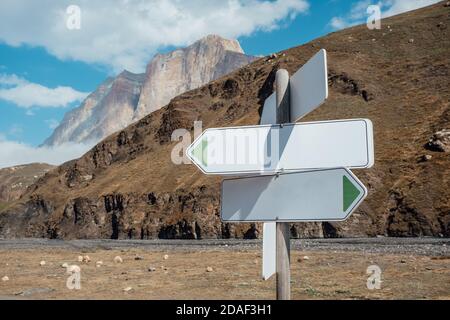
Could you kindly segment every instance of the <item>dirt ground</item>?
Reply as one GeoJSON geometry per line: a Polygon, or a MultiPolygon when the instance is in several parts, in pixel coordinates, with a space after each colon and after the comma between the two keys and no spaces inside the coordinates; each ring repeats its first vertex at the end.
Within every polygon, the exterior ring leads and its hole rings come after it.
{"type": "MultiPolygon", "coordinates": [[[[8,276],[9,281],[0,281],[0,298],[5,299],[275,299],[275,280],[273,276],[268,282],[261,279],[261,251],[256,248],[228,249],[215,248],[182,250],[146,250],[142,248],[126,248],[122,249],[98,248],[78,249],[57,248],[21,249],[13,250],[0,247],[0,277],[8,276]],[[66,286],[67,275],[63,263],[81,267],[81,290],[69,290],[66,286]],[[86,263],[78,262],[78,255],[89,256],[92,262],[86,263]],[[114,262],[115,256],[121,256],[123,263],[114,262]],[[103,266],[96,267],[96,261],[103,261],[103,266]],[[40,265],[40,261],[45,261],[45,265],[40,265]],[[209,266],[213,271],[206,271],[209,266]]],[[[439,256],[318,250],[310,251],[293,250],[291,257],[292,299],[450,299],[450,256],[439,256]],[[382,269],[380,290],[368,290],[367,285],[367,268],[372,265],[377,265],[382,269]]]]}

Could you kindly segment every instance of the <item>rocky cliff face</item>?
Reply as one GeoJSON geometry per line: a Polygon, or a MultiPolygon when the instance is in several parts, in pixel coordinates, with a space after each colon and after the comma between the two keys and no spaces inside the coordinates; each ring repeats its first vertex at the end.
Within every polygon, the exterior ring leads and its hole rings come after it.
{"type": "Polygon", "coordinates": [[[69,142],[75,142],[94,143],[114,132],[122,129],[132,122],[144,79],[144,74],[134,74],[128,71],[124,71],[115,78],[110,78],[100,85],[98,89],[87,97],[81,106],[67,113],[61,123],[44,143],[45,146],[57,145],[69,142]]]}
{"type": "Polygon", "coordinates": [[[0,212],[0,237],[101,238],[252,238],[260,236],[261,225],[221,223],[220,218],[220,178],[203,175],[192,165],[175,165],[170,158],[175,142],[170,141],[173,130],[180,128],[192,129],[194,120],[202,120],[204,128],[258,124],[264,100],[272,93],[275,73],[278,68],[285,68],[292,74],[322,47],[328,51],[330,93],[326,103],[306,117],[304,121],[357,118],[370,118],[374,125],[375,147],[375,166],[368,170],[355,170],[356,174],[368,188],[369,196],[346,222],[291,225],[292,236],[338,237],[345,236],[450,236],[450,164],[448,131],[450,126],[450,8],[440,4],[384,20],[382,24],[391,30],[369,30],[364,26],[351,28],[257,61],[207,85],[174,98],[169,104],[101,142],[80,159],[65,164],[48,173],[30,188],[17,204],[0,212]]]}
{"type": "Polygon", "coordinates": [[[186,48],[174,51],[168,54],[158,55],[147,65],[146,78],[142,94],[140,98],[135,118],[137,120],[167,104],[174,97],[183,92],[198,88],[203,85],[235,70],[251,62],[255,58],[245,55],[239,43],[235,40],[227,40],[214,35],[211,35],[198,41],[192,45],[186,48]]]}
{"type": "Polygon", "coordinates": [[[156,55],[149,64],[145,74],[135,74],[125,71],[116,77],[108,79],[77,108],[67,113],[62,122],[43,144],[48,146],[62,144],[68,142],[77,142],[94,143],[140,119],[144,116],[166,105],[172,98],[182,93],[199,87],[251,62],[254,58],[243,53],[242,49],[237,41],[224,39],[218,36],[210,35],[198,41],[191,46],[168,53],[156,55]]]}

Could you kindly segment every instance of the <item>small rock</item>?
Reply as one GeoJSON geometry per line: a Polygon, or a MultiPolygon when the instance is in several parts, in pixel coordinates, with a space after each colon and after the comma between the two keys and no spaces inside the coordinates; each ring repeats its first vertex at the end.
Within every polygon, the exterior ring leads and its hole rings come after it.
{"type": "Polygon", "coordinates": [[[279,56],[278,55],[274,53],[275,54],[271,54],[270,57],[270,59],[275,59],[279,56]]]}
{"type": "Polygon", "coordinates": [[[156,270],[156,268],[154,267],[149,267],[148,270],[150,272],[155,272],[156,270]]]}
{"type": "Polygon", "coordinates": [[[2,276],[2,281],[4,282],[9,281],[9,277],[8,276],[4,276],[3,278],[2,276]]]}
{"type": "Polygon", "coordinates": [[[260,263],[259,262],[258,259],[255,259],[254,261],[254,265],[255,263],[256,265],[260,263]]]}
{"type": "Polygon", "coordinates": [[[88,263],[92,261],[91,260],[90,257],[86,255],[86,256],[83,257],[83,261],[84,263],[88,263]]]}
{"type": "Polygon", "coordinates": [[[419,160],[419,162],[426,162],[432,159],[432,156],[430,155],[422,155],[419,160]]]}
{"type": "Polygon", "coordinates": [[[137,256],[133,259],[137,261],[141,260],[143,260],[145,259],[141,256],[137,256]]]}
{"type": "Polygon", "coordinates": [[[444,7],[450,7],[450,1],[447,1],[444,5],[444,7]]]}
{"type": "Polygon", "coordinates": [[[46,262],[44,261],[40,261],[40,266],[45,266],[46,264],[46,262]]]}
{"type": "Polygon", "coordinates": [[[168,260],[169,256],[170,255],[165,254],[167,255],[164,255],[163,259],[164,257],[164,260],[168,260]]]}
{"type": "Polygon", "coordinates": [[[432,151],[441,152],[450,152],[450,129],[442,129],[444,130],[437,131],[429,140],[426,146],[427,149],[432,151]]]}
{"type": "Polygon", "coordinates": [[[15,294],[15,295],[22,296],[30,296],[34,294],[44,294],[53,292],[56,289],[48,288],[31,288],[15,294]]]}
{"type": "Polygon", "coordinates": [[[63,268],[68,268],[69,266],[69,264],[68,263],[64,263],[60,266],[63,268]]]}
{"type": "Polygon", "coordinates": [[[81,256],[78,256],[77,260],[79,261],[77,262],[83,262],[83,256],[79,255],[81,256]]]}
{"type": "Polygon", "coordinates": [[[132,291],[134,289],[131,287],[127,287],[122,290],[127,293],[132,291]]]}
{"type": "Polygon", "coordinates": [[[402,259],[401,261],[400,259],[400,263],[404,264],[405,262],[406,264],[406,260],[402,259]]]}
{"type": "Polygon", "coordinates": [[[303,256],[303,260],[310,260],[309,256],[303,256]]]}
{"type": "Polygon", "coordinates": [[[114,258],[114,262],[117,263],[123,263],[123,259],[119,256],[117,256],[114,258]]]}
{"type": "Polygon", "coordinates": [[[98,261],[97,260],[96,265],[97,268],[102,266],[103,265],[103,261],[98,261]]]}
{"type": "Polygon", "coordinates": [[[410,39],[409,40],[408,42],[411,44],[414,43],[414,39],[412,38],[410,39]]]}
{"type": "Polygon", "coordinates": [[[93,179],[93,176],[91,175],[85,175],[82,177],[84,181],[89,181],[93,179]]]}
{"type": "Polygon", "coordinates": [[[213,272],[213,268],[208,266],[206,269],[207,272],[213,272]]]}

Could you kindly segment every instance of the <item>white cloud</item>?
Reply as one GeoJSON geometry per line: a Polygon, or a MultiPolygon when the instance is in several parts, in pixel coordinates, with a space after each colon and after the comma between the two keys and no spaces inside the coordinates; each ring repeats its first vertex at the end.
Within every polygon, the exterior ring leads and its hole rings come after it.
{"type": "Polygon", "coordinates": [[[67,161],[78,158],[90,149],[93,145],[69,143],[53,147],[35,147],[25,144],[13,141],[6,140],[5,136],[0,133],[0,168],[3,168],[18,165],[33,163],[38,162],[59,165],[67,161]]]}
{"type": "Polygon", "coordinates": [[[339,17],[333,17],[330,22],[330,25],[333,29],[338,30],[343,29],[347,27],[348,27],[347,21],[339,17]]]}
{"type": "Polygon", "coordinates": [[[0,40],[9,45],[16,46],[25,44],[33,46],[43,46],[52,54],[61,59],[72,59],[109,66],[118,71],[125,68],[131,71],[142,72],[146,64],[158,49],[168,46],[184,46],[208,34],[217,34],[227,38],[234,38],[249,35],[258,30],[269,31],[280,27],[283,23],[299,14],[308,10],[308,0],[235,0],[221,1],[199,0],[181,1],[177,0],[155,1],[131,0],[98,1],[80,0],[75,2],[81,8],[81,29],[69,30],[66,25],[68,17],[66,10],[74,1],[65,1],[44,0],[39,1],[19,0],[1,0],[0,5],[0,40]]]}
{"type": "Polygon", "coordinates": [[[399,14],[437,3],[441,0],[382,0],[378,1],[368,0],[360,0],[351,9],[348,15],[344,17],[333,17],[329,23],[330,27],[336,30],[359,24],[365,23],[368,16],[366,11],[369,5],[378,5],[382,11],[382,17],[384,18],[399,14]]]}
{"type": "Polygon", "coordinates": [[[13,74],[12,75],[0,74],[0,99],[2,99],[13,103],[20,107],[29,108],[34,106],[47,107],[65,107],[74,102],[83,100],[87,95],[88,93],[80,92],[70,87],[63,86],[59,86],[55,88],[50,88],[34,83],[30,82],[25,79],[13,74]]]}

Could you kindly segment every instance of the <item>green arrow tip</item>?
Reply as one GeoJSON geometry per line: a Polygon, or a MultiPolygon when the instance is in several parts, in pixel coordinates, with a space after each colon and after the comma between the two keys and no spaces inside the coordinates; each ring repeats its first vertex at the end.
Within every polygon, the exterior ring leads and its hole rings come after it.
{"type": "Polygon", "coordinates": [[[208,144],[207,139],[203,138],[197,145],[194,149],[193,152],[193,156],[202,164],[206,167],[207,165],[207,146],[208,144]]]}
{"type": "Polygon", "coordinates": [[[358,198],[361,193],[355,185],[349,180],[347,176],[343,175],[343,211],[346,212],[352,203],[358,198]]]}

